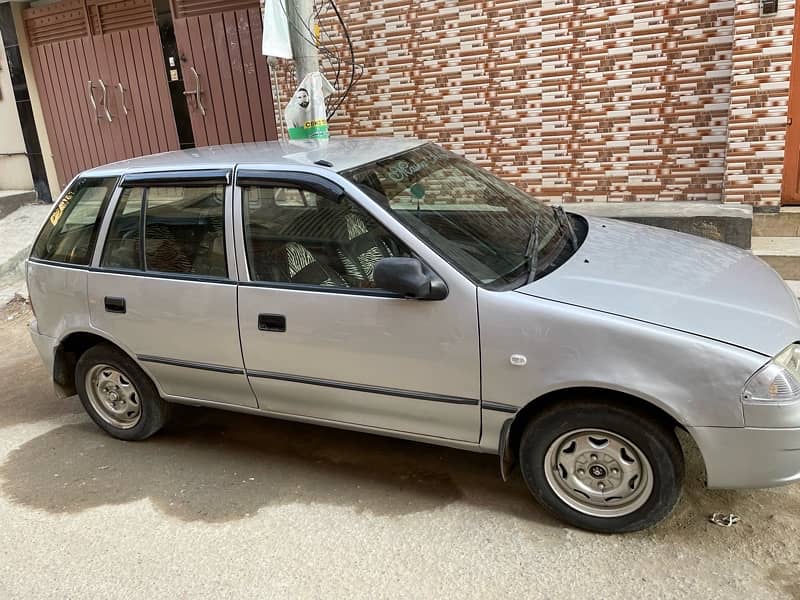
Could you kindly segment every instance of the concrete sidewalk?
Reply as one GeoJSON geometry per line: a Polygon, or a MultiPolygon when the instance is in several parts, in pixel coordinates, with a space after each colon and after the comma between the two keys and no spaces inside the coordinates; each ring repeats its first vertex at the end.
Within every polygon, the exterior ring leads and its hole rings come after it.
{"type": "Polygon", "coordinates": [[[13,298],[15,294],[21,294],[27,297],[27,291],[25,281],[24,262],[28,255],[32,244],[42,225],[52,209],[53,204],[27,204],[20,207],[0,220],[0,306],[4,305],[13,298]]]}

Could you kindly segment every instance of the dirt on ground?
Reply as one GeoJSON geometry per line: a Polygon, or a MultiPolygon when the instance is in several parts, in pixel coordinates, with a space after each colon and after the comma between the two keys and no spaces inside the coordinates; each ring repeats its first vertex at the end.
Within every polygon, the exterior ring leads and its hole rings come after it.
{"type": "Polygon", "coordinates": [[[83,412],[77,397],[58,400],[26,331],[31,307],[19,298],[0,311],[0,598],[102,597],[107,598],[319,598],[323,597],[396,598],[460,597],[471,598],[800,598],[800,486],[754,491],[711,491],[704,489],[702,463],[690,440],[685,439],[688,469],[686,492],[674,514],[658,528],[630,535],[595,535],[561,525],[533,502],[517,472],[508,484],[501,481],[496,457],[362,434],[211,410],[181,408],[167,430],[145,442],[121,442],[104,435],[83,412]],[[737,514],[742,520],[730,529],[711,524],[708,517],[718,511],[737,514]]]}

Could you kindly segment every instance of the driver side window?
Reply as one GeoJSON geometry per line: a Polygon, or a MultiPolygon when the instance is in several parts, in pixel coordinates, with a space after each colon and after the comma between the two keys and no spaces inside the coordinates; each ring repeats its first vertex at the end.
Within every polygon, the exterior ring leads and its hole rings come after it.
{"type": "Polygon", "coordinates": [[[301,188],[261,185],[243,187],[245,241],[251,280],[257,281],[300,284],[339,288],[375,289],[373,274],[375,264],[383,258],[398,256],[412,256],[407,247],[376,220],[349,198],[343,197],[332,199],[301,188]]]}

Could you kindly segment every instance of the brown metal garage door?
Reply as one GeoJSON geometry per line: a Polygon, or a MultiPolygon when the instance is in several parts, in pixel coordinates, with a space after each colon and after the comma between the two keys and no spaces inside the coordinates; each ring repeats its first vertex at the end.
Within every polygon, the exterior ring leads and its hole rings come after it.
{"type": "Polygon", "coordinates": [[[178,149],[175,119],[168,90],[158,29],[151,0],[67,0],[60,3],[24,10],[24,19],[31,50],[33,69],[43,106],[43,111],[61,186],[82,169],[139,155],[178,149]]]}
{"type": "Polygon", "coordinates": [[[277,135],[268,66],[261,52],[262,24],[258,0],[230,0],[226,2],[210,2],[206,0],[170,0],[182,76],[189,104],[189,110],[195,142],[197,146],[258,141],[277,139],[277,135]]]}

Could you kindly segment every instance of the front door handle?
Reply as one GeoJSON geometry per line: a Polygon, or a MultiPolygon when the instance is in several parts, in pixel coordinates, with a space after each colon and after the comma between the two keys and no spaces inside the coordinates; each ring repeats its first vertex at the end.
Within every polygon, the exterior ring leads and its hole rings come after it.
{"type": "Polygon", "coordinates": [[[125,298],[117,297],[108,297],[107,295],[104,299],[104,305],[107,312],[123,314],[126,313],[126,303],[125,298]]]}
{"type": "Polygon", "coordinates": [[[284,315],[270,314],[258,314],[258,328],[260,331],[281,332],[286,332],[286,319],[284,315]]]}

